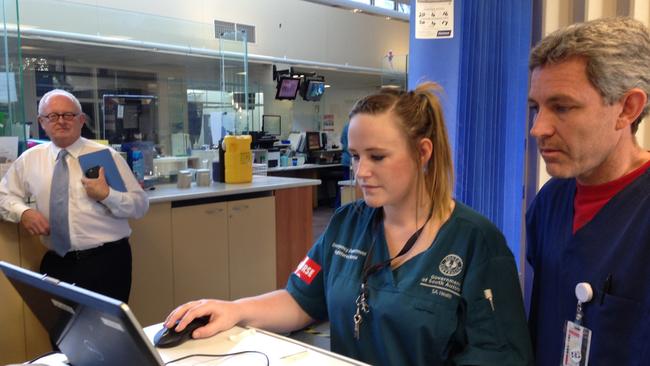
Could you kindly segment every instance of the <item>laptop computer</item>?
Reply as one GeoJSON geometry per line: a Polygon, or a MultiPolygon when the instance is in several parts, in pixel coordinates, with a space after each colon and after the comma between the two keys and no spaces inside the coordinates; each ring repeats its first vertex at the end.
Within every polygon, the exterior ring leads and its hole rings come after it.
{"type": "Polygon", "coordinates": [[[70,364],[74,366],[101,365],[148,365],[162,366],[163,362],[127,305],[117,300],[2,261],[0,261],[0,268],[48,332],[51,339],[67,357],[70,364]]]}

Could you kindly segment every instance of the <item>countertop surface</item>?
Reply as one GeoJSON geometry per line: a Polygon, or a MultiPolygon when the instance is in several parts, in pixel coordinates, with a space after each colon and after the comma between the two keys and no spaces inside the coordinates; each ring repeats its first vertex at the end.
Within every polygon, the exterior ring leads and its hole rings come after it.
{"type": "Polygon", "coordinates": [[[320,169],[343,166],[339,163],[335,164],[305,164],[294,166],[268,168],[266,172],[278,172],[296,170],[320,169]]]}
{"type": "Polygon", "coordinates": [[[231,184],[211,182],[211,186],[199,187],[194,181],[190,188],[184,189],[177,188],[176,184],[168,184],[156,185],[154,190],[147,190],[150,203],[165,202],[183,200],[203,198],[260,192],[281,189],[294,188],[319,185],[322,182],[318,179],[308,179],[267,176],[261,176],[253,175],[253,181],[249,183],[231,184]]]}

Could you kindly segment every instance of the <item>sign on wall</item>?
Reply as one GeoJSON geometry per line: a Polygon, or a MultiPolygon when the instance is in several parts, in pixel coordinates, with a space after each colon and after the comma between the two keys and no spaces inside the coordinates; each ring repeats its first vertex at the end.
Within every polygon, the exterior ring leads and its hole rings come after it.
{"type": "Polygon", "coordinates": [[[322,126],[321,131],[328,132],[334,132],[334,114],[324,114],[322,120],[322,126]]]}
{"type": "Polygon", "coordinates": [[[454,0],[416,0],[415,25],[415,35],[416,39],[426,39],[453,38],[453,18],[454,0]]]}

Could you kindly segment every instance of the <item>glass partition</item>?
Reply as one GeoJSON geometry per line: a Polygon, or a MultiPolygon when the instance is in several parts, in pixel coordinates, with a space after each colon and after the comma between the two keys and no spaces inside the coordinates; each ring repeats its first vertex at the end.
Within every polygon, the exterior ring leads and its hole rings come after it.
{"type": "Polygon", "coordinates": [[[249,93],[248,86],[248,77],[249,73],[247,55],[247,32],[224,32],[219,35],[221,72],[221,93],[223,124],[227,133],[240,134],[253,130],[251,123],[253,111],[255,107],[256,103],[255,93],[249,93]]]}
{"type": "Polygon", "coordinates": [[[13,151],[18,149],[17,142],[22,146],[31,126],[24,123],[23,86],[23,69],[38,68],[38,59],[27,59],[23,62],[21,54],[21,42],[17,26],[19,17],[17,1],[2,1],[2,45],[0,49],[0,136],[17,136],[18,140],[3,140],[1,149],[4,156],[0,156],[0,161],[11,160],[15,158],[13,151]],[[13,153],[5,153],[9,149],[13,153]]]}
{"type": "MultiPolygon", "coordinates": [[[[211,145],[216,141],[211,135],[210,118],[220,111],[234,122],[225,133],[242,133],[256,128],[256,120],[260,119],[264,97],[255,91],[249,91],[246,34],[239,32],[231,40],[216,35],[212,25],[97,6],[48,0],[22,0],[15,3],[30,15],[25,21],[27,29],[44,29],[57,33],[55,39],[45,40],[28,32],[25,59],[31,66],[26,72],[28,93],[25,98],[29,115],[18,119],[37,121],[36,106],[43,94],[57,87],[72,92],[81,102],[83,111],[89,118],[81,134],[87,138],[104,140],[118,148],[125,144],[140,142],[153,146],[156,154],[167,156],[189,155],[191,150],[211,145]],[[116,46],[96,44],[87,40],[85,36],[109,38],[118,42],[116,46]],[[192,48],[201,48],[214,51],[213,57],[192,57],[192,48]],[[56,21],[45,15],[49,13],[61,14],[56,21]],[[201,98],[197,91],[203,91],[201,98]]],[[[42,129],[37,128],[29,133],[31,138],[42,139],[48,138],[42,129]]],[[[16,30],[19,23],[17,17],[10,22],[16,30]]],[[[14,32],[14,43],[18,40],[18,32],[14,32]]]]}
{"type": "MultiPolygon", "coordinates": [[[[340,130],[354,101],[378,88],[380,74],[367,75],[327,70],[305,70],[325,76],[325,92],[321,100],[275,100],[276,88],[271,63],[248,63],[248,36],[243,32],[216,34],[215,25],[73,2],[48,0],[21,0],[10,4],[13,8],[5,11],[7,32],[6,42],[9,46],[8,72],[14,71],[17,97],[15,102],[5,103],[2,111],[12,111],[11,119],[20,125],[32,123],[28,136],[34,139],[46,139],[44,132],[38,128],[36,106],[43,94],[56,87],[68,90],[79,98],[89,122],[82,132],[84,137],[105,140],[119,148],[121,144],[139,142],[159,156],[185,156],[208,145],[213,145],[226,133],[238,134],[262,130],[262,115],[278,115],[282,120],[279,138],[285,138],[294,131],[340,130]],[[17,7],[25,17],[19,21],[17,7]]],[[[24,133],[12,128],[2,134],[26,137],[24,133]]]]}

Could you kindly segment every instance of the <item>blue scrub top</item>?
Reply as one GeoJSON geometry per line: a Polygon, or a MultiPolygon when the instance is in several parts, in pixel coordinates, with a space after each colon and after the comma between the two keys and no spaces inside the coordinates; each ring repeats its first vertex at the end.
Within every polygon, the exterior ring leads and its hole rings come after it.
{"type": "MultiPolygon", "coordinates": [[[[331,346],[333,351],[371,364],[388,365],[532,365],[532,355],[515,262],[503,236],[493,224],[466,206],[458,202],[450,218],[441,228],[431,247],[395,269],[386,267],[369,277],[369,314],[363,314],[359,340],[354,339],[355,300],[359,293],[363,264],[373,240],[373,218],[378,212],[359,201],[338,209],[326,230],[288,281],[287,290],[312,318],[322,320],[329,319],[331,328],[331,346]],[[492,290],[494,310],[484,294],[485,289],[492,290]]],[[[383,227],[379,225],[371,260],[374,265],[389,258],[383,227]]]]}
{"type": "Polygon", "coordinates": [[[530,319],[530,325],[537,365],[559,365],[563,353],[564,321],[575,319],[577,300],[574,287],[581,282],[589,282],[594,292],[594,299],[583,305],[583,325],[593,330],[589,360],[589,365],[648,365],[650,360],[650,264],[650,169],[611,199],[596,215],[593,219],[573,234],[572,229],[576,183],[574,179],[552,179],[540,191],[527,211],[527,258],[534,270],[534,275],[530,319]],[[609,289],[605,291],[607,276],[611,279],[609,289]]]}

